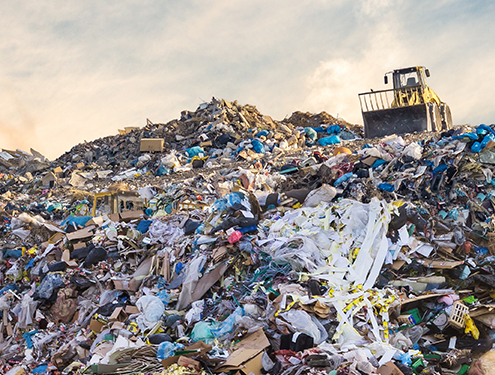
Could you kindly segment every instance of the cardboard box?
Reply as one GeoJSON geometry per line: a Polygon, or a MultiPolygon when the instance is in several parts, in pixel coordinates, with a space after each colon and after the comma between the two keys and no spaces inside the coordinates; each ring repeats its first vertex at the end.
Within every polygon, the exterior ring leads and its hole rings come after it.
{"type": "Polygon", "coordinates": [[[143,152],[163,152],[164,143],[164,139],[157,139],[143,138],[145,139],[141,139],[140,146],[140,151],[143,152]]]}
{"type": "Polygon", "coordinates": [[[402,371],[392,362],[390,362],[392,361],[388,362],[382,366],[377,369],[378,373],[382,375],[404,375],[402,371]]]}
{"type": "Polygon", "coordinates": [[[91,319],[89,326],[90,329],[96,333],[100,333],[102,330],[106,325],[107,324],[102,323],[97,320],[93,319],[91,319]]]}
{"type": "Polygon", "coordinates": [[[138,290],[139,286],[136,279],[134,277],[127,279],[112,279],[115,290],[121,290],[132,291],[134,292],[138,290]]]}
{"type": "Polygon", "coordinates": [[[127,320],[128,316],[128,315],[122,307],[117,307],[119,308],[116,308],[109,318],[109,319],[111,322],[116,321],[123,322],[127,320]]]}

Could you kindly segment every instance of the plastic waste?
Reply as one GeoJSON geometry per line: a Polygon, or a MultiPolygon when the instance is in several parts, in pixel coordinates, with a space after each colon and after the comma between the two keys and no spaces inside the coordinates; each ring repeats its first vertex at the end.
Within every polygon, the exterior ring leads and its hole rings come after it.
{"type": "Polygon", "coordinates": [[[305,134],[310,140],[315,141],[316,141],[318,136],[316,131],[312,128],[310,127],[306,127],[305,130],[305,134]]]}
{"type": "Polygon", "coordinates": [[[155,296],[150,295],[146,295],[139,298],[136,303],[136,306],[139,310],[141,314],[138,316],[137,320],[138,324],[142,330],[144,330],[153,326],[158,322],[163,315],[165,309],[161,299],[155,296]]]}
{"type": "Polygon", "coordinates": [[[172,169],[180,167],[181,165],[176,155],[172,154],[169,154],[161,159],[161,164],[166,168],[172,169]]]}
{"type": "Polygon", "coordinates": [[[317,319],[311,316],[304,311],[300,310],[291,310],[287,312],[280,315],[293,326],[295,330],[301,332],[305,333],[310,336],[314,339],[316,346],[323,342],[328,338],[328,334],[325,329],[317,319]]]}
{"type": "Polygon", "coordinates": [[[332,136],[322,138],[317,141],[318,144],[322,146],[326,146],[336,144],[341,143],[340,137],[336,135],[332,135],[332,136]]]}
{"type": "Polygon", "coordinates": [[[204,156],[205,154],[204,150],[200,147],[199,146],[195,146],[186,150],[187,155],[192,158],[192,157],[197,156],[204,156]]]}
{"type": "Polygon", "coordinates": [[[253,149],[255,152],[263,154],[266,153],[265,147],[264,147],[263,143],[256,139],[254,139],[251,144],[252,144],[253,148],[253,149]]]}
{"type": "Polygon", "coordinates": [[[243,234],[238,230],[237,230],[233,232],[228,238],[229,243],[231,243],[232,244],[237,242],[242,238],[243,234]]]}
{"type": "Polygon", "coordinates": [[[202,341],[208,344],[212,342],[215,338],[212,331],[217,325],[216,323],[212,323],[203,321],[200,321],[195,324],[190,336],[190,337],[193,342],[202,341]]]}
{"type": "Polygon", "coordinates": [[[382,183],[378,185],[378,188],[384,191],[391,192],[393,192],[395,189],[393,185],[386,183],[382,183]]]}
{"type": "Polygon", "coordinates": [[[348,172],[350,173],[347,173],[338,178],[334,183],[334,186],[338,186],[345,182],[349,180],[353,177],[353,173],[352,172],[348,172]]]}
{"type": "Polygon", "coordinates": [[[35,296],[40,299],[49,299],[52,295],[54,293],[60,288],[64,285],[61,275],[57,273],[53,273],[45,276],[40,285],[36,288],[35,296]]]}
{"type": "Polygon", "coordinates": [[[242,317],[244,314],[244,310],[240,307],[238,307],[233,313],[229,315],[227,319],[220,323],[219,327],[212,329],[211,330],[211,334],[212,333],[214,337],[220,337],[232,331],[237,317],[242,317]]]}
{"type": "Polygon", "coordinates": [[[332,125],[327,128],[327,133],[330,134],[337,134],[341,133],[342,129],[339,125],[332,125]]]}
{"type": "Polygon", "coordinates": [[[170,342],[169,341],[165,341],[161,343],[160,343],[157,350],[157,359],[162,360],[174,356],[175,351],[186,348],[183,344],[170,342]]]}
{"type": "Polygon", "coordinates": [[[323,184],[321,187],[308,193],[304,201],[304,206],[311,207],[315,207],[321,203],[326,202],[330,202],[334,199],[337,194],[337,190],[333,187],[327,184],[323,184]]]}

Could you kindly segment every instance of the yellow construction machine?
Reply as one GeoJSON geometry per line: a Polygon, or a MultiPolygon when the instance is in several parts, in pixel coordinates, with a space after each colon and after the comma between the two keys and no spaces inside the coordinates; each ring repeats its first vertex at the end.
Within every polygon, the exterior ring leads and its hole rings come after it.
{"type": "Polygon", "coordinates": [[[438,132],[452,129],[452,118],[449,106],[440,100],[433,90],[426,83],[426,77],[430,76],[429,70],[421,66],[393,70],[385,74],[384,83],[388,85],[388,79],[391,74],[394,89],[367,92],[358,95],[360,102],[363,117],[365,138],[381,137],[392,134],[402,134],[426,131],[434,131],[438,132]]]}

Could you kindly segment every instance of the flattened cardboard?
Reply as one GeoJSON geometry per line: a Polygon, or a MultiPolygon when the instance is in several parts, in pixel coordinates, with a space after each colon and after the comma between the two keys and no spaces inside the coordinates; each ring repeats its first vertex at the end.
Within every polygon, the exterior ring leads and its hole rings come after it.
{"type": "Polygon", "coordinates": [[[135,306],[132,306],[128,305],[127,307],[126,305],[125,312],[130,315],[134,314],[138,314],[139,313],[139,309],[135,306]]]}
{"type": "Polygon", "coordinates": [[[188,357],[184,356],[180,356],[178,359],[177,364],[180,366],[187,367],[191,367],[197,369],[201,368],[200,367],[200,362],[188,357]]]}
{"type": "Polygon", "coordinates": [[[111,364],[113,365],[105,364],[92,364],[91,367],[92,372],[98,374],[112,373],[123,367],[125,367],[131,364],[132,363],[122,363],[120,364],[111,364]]]}
{"type": "Polygon", "coordinates": [[[91,227],[86,227],[82,229],[66,234],[67,239],[70,241],[78,239],[82,239],[92,237],[93,235],[94,226],[89,226],[91,227]]]}
{"type": "Polygon", "coordinates": [[[114,279],[112,280],[114,285],[115,290],[120,290],[133,291],[133,292],[137,291],[138,287],[137,282],[135,278],[131,278],[127,279],[114,279]]]}
{"type": "Polygon", "coordinates": [[[115,213],[113,214],[109,214],[108,217],[111,221],[116,222],[120,222],[120,215],[119,213],[115,213]]]}
{"type": "Polygon", "coordinates": [[[460,265],[464,264],[464,261],[448,261],[433,260],[429,261],[425,261],[423,264],[425,267],[439,269],[452,269],[460,265]]]}
{"type": "Polygon", "coordinates": [[[181,306],[178,308],[182,308],[186,306],[190,303],[199,300],[221,277],[225,273],[229,266],[230,265],[226,262],[223,263],[210,272],[206,273],[203,277],[199,279],[193,291],[190,295],[186,295],[184,299],[181,302],[181,306]]]}
{"type": "Polygon", "coordinates": [[[151,267],[152,261],[151,257],[142,262],[140,266],[136,270],[132,276],[126,279],[120,279],[116,278],[112,279],[114,286],[115,290],[124,290],[136,292],[141,284],[144,278],[149,274],[151,267]]]}
{"type": "Polygon", "coordinates": [[[261,369],[263,368],[262,361],[263,351],[256,356],[250,360],[245,363],[240,371],[246,375],[250,375],[248,374],[253,373],[256,375],[261,375],[261,369]]]}
{"type": "Polygon", "coordinates": [[[140,219],[143,217],[144,213],[142,210],[137,210],[135,211],[125,211],[121,213],[120,214],[121,221],[130,221],[136,219],[140,219]]]}
{"type": "Polygon", "coordinates": [[[382,375],[404,375],[402,371],[392,362],[390,362],[392,361],[388,362],[382,366],[377,369],[378,373],[382,375]]]}
{"type": "Polygon", "coordinates": [[[56,244],[62,240],[65,236],[65,234],[63,233],[57,232],[51,237],[50,238],[48,241],[50,244],[56,244]]]}
{"type": "Polygon", "coordinates": [[[181,356],[192,357],[199,357],[206,356],[206,353],[210,351],[212,348],[212,346],[208,345],[201,341],[199,341],[183,349],[184,350],[200,350],[199,352],[189,353],[176,356],[173,356],[165,359],[161,361],[163,368],[167,368],[173,364],[177,363],[177,362],[181,356]]]}
{"type": "Polygon", "coordinates": [[[263,330],[261,328],[234,346],[234,351],[230,355],[225,362],[216,368],[215,371],[218,370],[227,371],[237,369],[241,370],[242,369],[241,365],[245,364],[248,361],[259,355],[266,347],[271,346],[263,330]]]}
{"type": "Polygon", "coordinates": [[[73,244],[73,250],[76,250],[86,247],[86,243],[82,242],[78,242],[78,243],[73,244]]]}

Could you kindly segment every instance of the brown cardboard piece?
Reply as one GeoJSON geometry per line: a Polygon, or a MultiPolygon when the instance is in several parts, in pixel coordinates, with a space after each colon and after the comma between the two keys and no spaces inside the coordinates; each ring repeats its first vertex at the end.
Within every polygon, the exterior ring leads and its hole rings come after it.
{"type": "Polygon", "coordinates": [[[208,345],[201,341],[197,342],[184,348],[183,351],[188,350],[200,350],[197,352],[189,353],[176,356],[169,357],[161,361],[163,368],[167,368],[173,364],[177,363],[177,362],[181,356],[190,357],[201,357],[206,356],[207,352],[211,351],[212,346],[208,345]]]}
{"type": "Polygon", "coordinates": [[[187,367],[191,367],[197,369],[201,368],[200,367],[200,362],[188,357],[184,356],[180,356],[178,359],[177,364],[180,366],[187,367]]]}
{"type": "Polygon", "coordinates": [[[140,152],[162,152],[163,150],[164,143],[164,139],[142,138],[140,144],[140,152]]]}
{"type": "Polygon", "coordinates": [[[130,221],[136,219],[140,219],[143,217],[144,213],[142,210],[138,210],[134,211],[125,211],[119,214],[122,221],[130,221]]]}
{"type": "Polygon", "coordinates": [[[263,351],[256,356],[250,360],[245,363],[240,371],[246,375],[250,375],[248,374],[253,373],[256,375],[261,375],[261,370],[263,366],[262,361],[263,351]]]}
{"type": "Polygon", "coordinates": [[[151,269],[152,261],[151,257],[143,261],[139,267],[136,270],[132,276],[126,279],[112,279],[115,289],[118,290],[137,291],[143,280],[149,273],[151,269]]]}
{"type": "Polygon", "coordinates": [[[128,314],[124,311],[123,307],[120,307],[116,308],[109,318],[110,321],[118,321],[123,322],[128,319],[128,314]]]}
{"type": "Polygon", "coordinates": [[[360,161],[367,165],[371,167],[378,158],[373,156],[369,156],[360,161]]]}
{"type": "Polygon", "coordinates": [[[65,239],[65,234],[58,232],[53,235],[53,236],[49,238],[48,242],[51,244],[56,244],[62,240],[64,237],[65,239]]]}
{"type": "MultiPolygon", "coordinates": [[[[197,282],[193,289],[192,293],[184,295],[183,298],[181,293],[180,305],[176,308],[182,309],[191,303],[200,299],[221,277],[225,273],[229,266],[228,262],[224,262],[216,267],[215,269],[210,272],[204,274],[197,282]]],[[[185,293],[185,291],[181,292],[185,293]]]]}
{"type": "MultiPolygon", "coordinates": [[[[234,350],[230,355],[225,362],[216,368],[215,371],[219,371],[226,372],[232,370],[244,370],[247,366],[249,362],[259,356],[270,344],[263,330],[261,328],[234,346],[234,350]]],[[[250,372],[254,372],[255,374],[259,374],[261,369],[261,356],[259,362],[260,367],[256,369],[259,360],[249,363],[250,372]]]]}
{"type": "Polygon", "coordinates": [[[93,235],[93,231],[95,228],[94,226],[90,226],[70,233],[66,234],[67,239],[70,241],[78,239],[82,239],[92,237],[93,235]]]}
{"type": "Polygon", "coordinates": [[[138,314],[139,313],[139,309],[135,306],[132,306],[128,305],[127,307],[126,305],[125,312],[130,315],[134,314],[138,314]]]}
{"type": "Polygon", "coordinates": [[[433,260],[429,261],[425,261],[423,264],[425,267],[439,269],[452,269],[464,263],[464,261],[452,261],[444,260],[446,261],[436,260],[433,260]]]}
{"type": "Polygon", "coordinates": [[[86,247],[86,243],[82,242],[78,242],[78,243],[73,244],[73,250],[76,250],[86,247]]]}
{"type": "Polygon", "coordinates": [[[392,362],[390,361],[377,369],[378,373],[382,375],[404,375],[403,372],[392,362]]]}
{"type": "Polygon", "coordinates": [[[98,321],[99,320],[91,319],[89,326],[89,329],[95,332],[96,333],[100,333],[105,325],[105,324],[98,321]]]}

